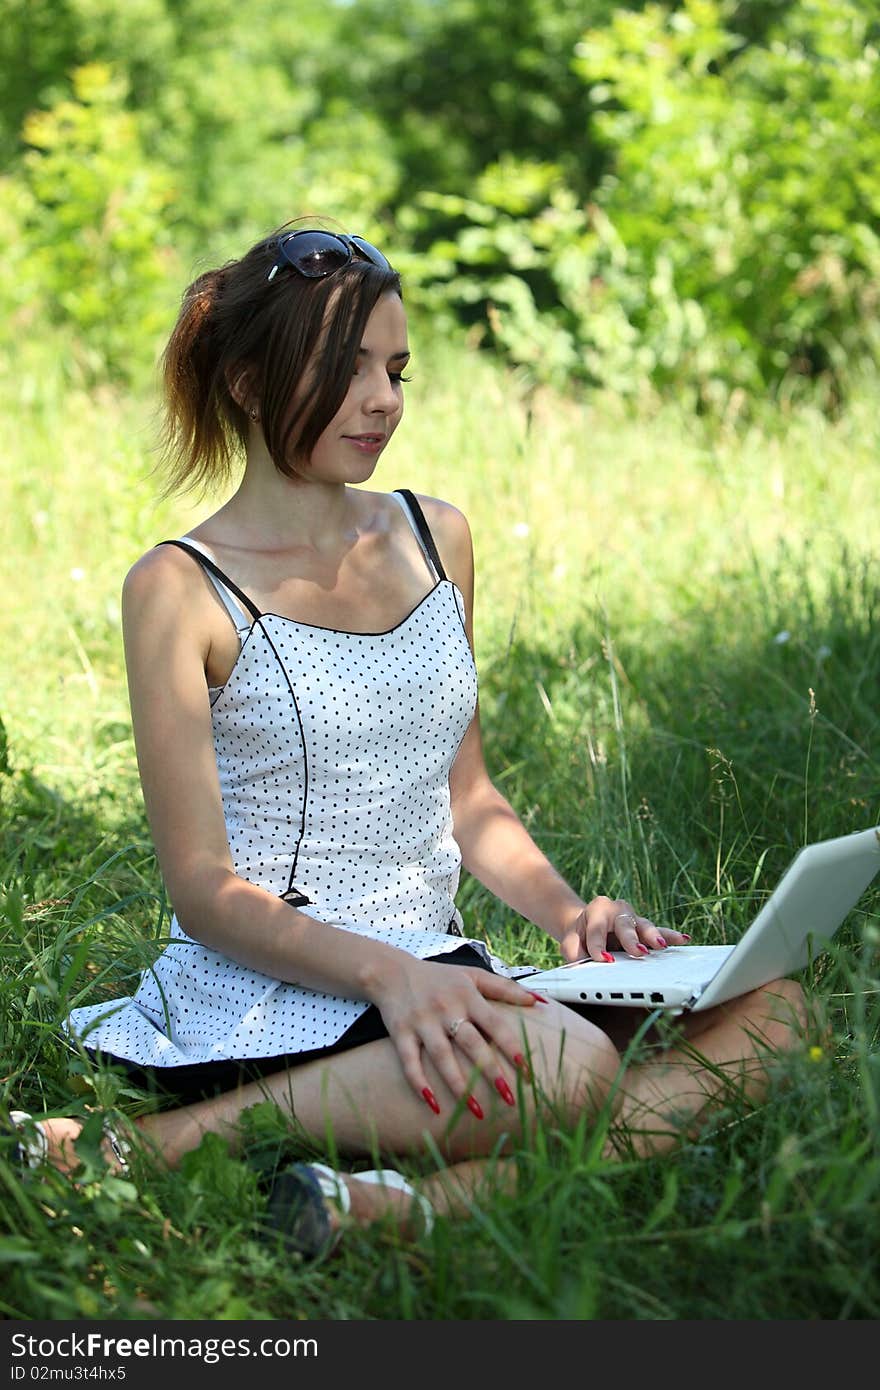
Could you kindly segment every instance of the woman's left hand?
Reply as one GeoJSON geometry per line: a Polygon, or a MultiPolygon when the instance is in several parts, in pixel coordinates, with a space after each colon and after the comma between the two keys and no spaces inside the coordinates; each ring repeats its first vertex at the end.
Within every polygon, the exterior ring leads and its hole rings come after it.
{"type": "Polygon", "coordinates": [[[660,929],[649,919],[639,914],[628,901],[600,896],[584,906],[568,925],[560,940],[560,948],[565,962],[571,962],[588,957],[597,961],[607,960],[610,951],[617,949],[636,959],[641,958],[651,951],[690,941],[687,935],[669,928],[660,929]]]}

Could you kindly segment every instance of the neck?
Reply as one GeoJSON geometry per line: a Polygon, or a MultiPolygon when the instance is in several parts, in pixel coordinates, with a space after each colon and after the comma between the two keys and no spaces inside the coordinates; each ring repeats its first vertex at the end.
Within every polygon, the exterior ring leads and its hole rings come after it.
{"type": "Polygon", "coordinates": [[[218,541],[248,548],[269,550],[301,547],[322,551],[335,549],[348,540],[357,529],[357,493],[345,484],[311,479],[302,476],[288,477],[280,473],[266,454],[264,459],[249,458],[240,487],[212,519],[212,529],[218,541]]]}

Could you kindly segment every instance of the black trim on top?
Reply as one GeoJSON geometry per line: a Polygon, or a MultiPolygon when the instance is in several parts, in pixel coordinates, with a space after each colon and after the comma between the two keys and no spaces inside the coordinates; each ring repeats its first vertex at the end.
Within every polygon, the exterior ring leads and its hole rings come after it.
{"type": "Polygon", "coordinates": [[[404,499],[415,522],[420,535],[437,573],[439,580],[445,580],[447,577],[438,553],[434,540],[423,512],[415,496],[409,489],[397,488],[395,492],[404,499]]]}
{"type": "Polygon", "coordinates": [[[239,599],[251,614],[255,620],[259,620],[263,615],[247,595],[208,557],[195,547],[191,546],[180,540],[173,539],[159,542],[160,545],[172,545],[181,549],[197,561],[200,565],[209,570],[239,599]]]}
{"type": "Polygon", "coordinates": [[[299,890],[294,887],[292,887],[280,895],[282,900],[295,908],[310,904],[311,900],[299,890]]]}
{"type": "Polygon", "coordinates": [[[263,626],[263,634],[274,656],[290,692],[299,731],[303,756],[303,789],[299,833],[293,854],[287,889],[280,896],[294,907],[311,902],[294,884],[299,853],[304,839],[309,789],[309,756],[302,717],[294,688],[290,676],[270,635],[263,626]]]}

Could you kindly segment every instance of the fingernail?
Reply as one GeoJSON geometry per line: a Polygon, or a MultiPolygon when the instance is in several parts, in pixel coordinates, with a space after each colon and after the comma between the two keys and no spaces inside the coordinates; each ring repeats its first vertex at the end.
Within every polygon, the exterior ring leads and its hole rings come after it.
{"type": "Polygon", "coordinates": [[[435,1114],[439,1115],[440,1111],[439,1105],[432,1091],[426,1086],[422,1091],[422,1097],[435,1114]]]}
{"type": "Polygon", "coordinates": [[[506,1080],[502,1077],[497,1077],[494,1083],[496,1089],[504,1100],[509,1106],[514,1106],[516,1102],[512,1092],[506,1080]]]}
{"type": "Polygon", "coordinates": [[[685,941],[689,941],[692,939],[690,935],[689,934],[681,933],[682,936],[685,941]]]}
{"type": "Polygon", "coordinates": [[[534,991],[526,991],[531,994],[538,1002],[545,1003],[550,1002],[543,996],[534,991]]]}
{"type": "Polygon", "coordinates": [[[614,958],[612,954],[606,951],[601,951],[602,959],[609,963],[614,963],[614,958]]]}
{"type": "Polygon", "coordinates": [[[662,937],[657,940],[657,946],[665,949],[667,946],[667,942],[662,937]]]}
{"type": "Polygon", "coordinates": [[[484,1117],[481,1107],[473,1096],[468,1096],[467,1101],[467,1105],[474,1116],[478,1119],[483,1119],[484,1117]]]}
{"type": "Polygon", "coordinates": [[[638,950],[644,954],[649,954],[650,952],[648,947],[642,943],[638,943],[638,950]]]}
{"type": "Polygon", "coordinates": [[[514,1062],[517,1067],[522,1073],[524,1077],[527,1081],[531,1081],[532,1075],[530,1067],[528,1062],[522,1054],[519,1053],[514,1056],[514,1062]]]}

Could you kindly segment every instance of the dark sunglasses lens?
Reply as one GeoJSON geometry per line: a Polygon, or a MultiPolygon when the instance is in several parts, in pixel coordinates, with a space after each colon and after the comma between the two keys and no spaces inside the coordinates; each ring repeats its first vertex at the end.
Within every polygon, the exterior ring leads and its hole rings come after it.
{"type": "Polygon", "coordinates": [[[359,236],[353,236],[349,239],[362,256],[373,264],[384,269],[391,269],[390,263],[383,253],[374,246],[359,236]]]}
{"type": "Polygon", "coordinates": [[[340,239],[329,233],[317,231],[293,234],[279,244],[280,253],[301,275],[311,278],[320,278],[332,273],[351,261],[351,251],[340,239]]]}

